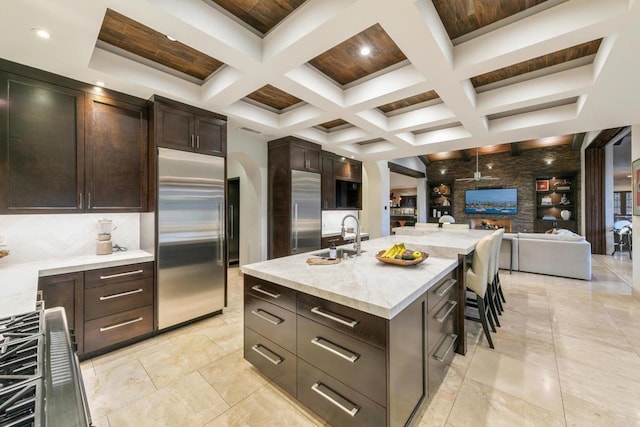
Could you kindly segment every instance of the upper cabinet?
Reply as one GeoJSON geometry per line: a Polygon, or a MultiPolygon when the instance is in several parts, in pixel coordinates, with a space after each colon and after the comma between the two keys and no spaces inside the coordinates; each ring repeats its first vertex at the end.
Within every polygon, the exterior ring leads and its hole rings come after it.
{"type": "Polygon", "coordinates": [[[226,117],[159,96],[153,96],[154,116],[155,140],[158,147],[170,148],[185,151],[192,151],[204,154],[219,156],[226,156],[226,117]]]}
{"type": "Polygon", "coordinates": [[[291,169],[320,173],[321,171],[321,149],[315,144],[306,143],[305,141],[297,141],[291,140],[290,153],[290,161],[291,169]]]}
{"type": "Polygon", "coordinates": [[[362,171],[362,163],[359,161],[345,158],[329,152],[322,151],[322,186],[321,190],[322,198],[322,210],[328,210],[339,209],[358,210],[362,209],[362,197],[361,193],[362,171]]]}
{"type": "Polygon", "coordinates": [[[146,104],[133,104],[115,100],[101,96],[88,96],[87,107],[85,165],[86,174],[85,187],[87,209],[100,212],[113,211],[123,212],[128,211],[144,211],[147,205],[148,183],[148,109],[146,104]]]}
{"type": "Polygon", "coordinates": [[[10,63],[0,62],[0,66],[18,70],[23,73],[0,72],[0,181],[7,184],[0,187],[0,213],[138,212],[146,210],[148,177],[147,172],[147,101],[103,90],[110,97],[94,95],[87,85],[47,73],[10,63]]]}

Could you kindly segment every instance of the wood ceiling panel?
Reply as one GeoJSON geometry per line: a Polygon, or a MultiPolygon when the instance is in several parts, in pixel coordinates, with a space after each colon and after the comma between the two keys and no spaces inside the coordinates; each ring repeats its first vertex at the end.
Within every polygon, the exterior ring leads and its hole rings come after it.
{"type": "Polygon", "coordinates": [[[251,27],[255,29],[263,35],[267,33],[296,9],[302,5],[306,0],[210,0],[212,1],[251,27]]]}
{"type": "Polygon", "coordinates": [[[587,56],[596,54],[603,39],[598,39],[571,47],[525,61],[480,75],[471,78],[471,82],[475,88],[506,79],[538,70],[587,56]]]}
{"type": "Polygon", "coordinates": [[[246,97],[261,104],[266,105],[280,111],[302,102],[300,99],[271,85],[266,85],[261,88],[248,95],[246,97]]]}
{"type": "Polygon", "coordinates": [[[508,17],[516,14],[546,1],[547,0],[433,0],[433,3],[442,22],[451,40],[508,17]]]}
{"type": "Polygon", "coordinates": [[[408,59],[378,23],[312,59],[308,63],[341,85],[345,85],[405,60],[408,59]],[[370,47],[371,53],[367,56],[361,56],[360,49],[364,46],[370,47]]]}
{"type": "Polygon", "coordinates": [[[542,148],[552,146],[570,145],[573,141],[573,135],[564,135],[562,136],[536,139],[524,141],[520,141],[518,144],[520,149],[523,150],[542,148]]]}
{"type": "Polygon", "coordinates": [[[165,35],[112,10],[107,9],[98,37],[99,40],[149,60],[181,72],[198,79],[203,80],[220,68],[224,64],[220,61],[196,50],[178,41],[171,41],[165,35]]]}
{"type": "Polygon", "coordinates": [[[424,102],[439,98],[439,97],[435,90],[430,91],[426,92],[396,101],[377,107],[380,111],[386,114],[387,113],[414,105],[424,102]]]}
{"type": "Polygon", "coordinates": [[[342,126],[348,124],[348,122],[344,120],[340,119],[337,119],[323,123],[318,126],[320,126],[328,130],[329,130],[336,127],[342,126]]]}

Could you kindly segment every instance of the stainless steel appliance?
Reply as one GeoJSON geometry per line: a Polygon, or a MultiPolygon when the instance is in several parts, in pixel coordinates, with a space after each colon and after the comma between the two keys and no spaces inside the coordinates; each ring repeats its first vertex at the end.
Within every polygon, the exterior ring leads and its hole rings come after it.
{"type": "Polygon", "coordinates": [[[321,226],[322,222],[321,217],[321,179],[319,174],[294,170],[292,170],[292,183],[291,192],[292,196],[291,237],[291,253],[294,254],[307,252],[321,248],[321,226]]]}
{"type": "Polygon", "coordinates": [[[63,308],[57,307],[50,309],[30,312],[0,319],[0,426],[91,426],[91,419],[82,380],[78,359],[74,351],[63,308]]]}
{"type": "Polygon", "coordinates": [[[221,311],[225,303],[226,278],[225,221],[225,158],[167,149],[159,148],[158,159],[158,210],[157,214],[158,274],[157,280],[158,298],[158,326],[161,330],[196,318],[221,311]]]}

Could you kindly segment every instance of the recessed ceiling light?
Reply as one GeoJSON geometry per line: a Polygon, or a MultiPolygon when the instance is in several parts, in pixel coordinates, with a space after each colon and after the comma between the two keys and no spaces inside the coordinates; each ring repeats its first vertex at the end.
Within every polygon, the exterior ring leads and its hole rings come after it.
{"type": "Polygon", "coordinates": [[[632,175],[627,175],[627,178],[632,178],[632,175]]]}
{"type": "Polygon", "coordinates": [[[105,83],[102,81],[96,81],[95,84],[96,86],[103,87],[105,86],[105,83]]]}
{"type": "Polygon", "coordinates": [[[360,50],[360,54],[363,56],[368,56],[371,52],[371,51],[370,47],[366,46],[363,46],[360,50]]]}
{"type": "Polygon", "coordinates": [[[166,35],[167,39],[173,42],[176,41],[177,41],[177,39],[169,35],[166,35]]]}
{"type": "Polygon", "coordinates": [[[43,29],[35,28],[30,29],[39,37],[45,39],[49,39],[53,36],[50,35],[52,34],[47,31],[43,29]]]}

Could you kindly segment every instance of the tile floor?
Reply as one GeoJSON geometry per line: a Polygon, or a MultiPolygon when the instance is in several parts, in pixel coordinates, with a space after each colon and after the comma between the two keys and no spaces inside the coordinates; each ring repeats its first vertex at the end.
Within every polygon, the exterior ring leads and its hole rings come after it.
{"type": "MultiPolygon", "coordinates": [[[[631,263],[626,254],[613,256],[597,255],[593,257],[593,280],[589,282],[516,272],[501,274],[507,301],[501,320],[503,325],[493,336],[496,350],[489,349],[477,323],[469,323],[469,351],[465,357],[457,355],[444,381],[419,422],[419,426],[640,426],[640,302],[631,296],[631,263]]],[[[94,423],[98,426],[259,426],[274,425],[303,426],[324,425],[323,421],[259,375],[242,357],[242,282],[237,269],[229,269],[229,306],[223,314],[83,362],[82,368],[94,423]]]]}

